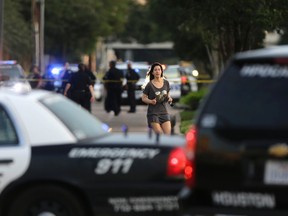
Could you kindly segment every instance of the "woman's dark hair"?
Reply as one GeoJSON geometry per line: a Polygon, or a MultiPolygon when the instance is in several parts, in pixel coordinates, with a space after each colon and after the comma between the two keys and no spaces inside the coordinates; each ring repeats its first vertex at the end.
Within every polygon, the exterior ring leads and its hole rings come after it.
{"type": "Polygon", "coordinates": [[[151,66],[148,72],[148,73],[150,77],[150,81],[154,79],[153,71],[155,67],[156,66],[160,66],[161,72],[161,77],[163,77],[163,68],[161,64],[162,63],[156,62],[154,62],[151,66]]]}

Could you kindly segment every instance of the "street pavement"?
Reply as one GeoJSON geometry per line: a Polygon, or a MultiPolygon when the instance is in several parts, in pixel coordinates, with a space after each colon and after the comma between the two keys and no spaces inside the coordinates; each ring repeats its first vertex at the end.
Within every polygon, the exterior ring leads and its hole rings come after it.
{"type": "MultiPolygon", "coordinates": [[[[148,132],[147,122],[146,118],[147,106],[145,105],[138,105],[136,109],[137,109],[136,113],[128,113],[127,111],[129,110],[129,106],[121,106],[121,113],[117,116],[114,115],[114,112],[107,113],[104,109],[104,105],[103,102],[96,102],[91,106],[92,114],[94,115],[103,122],[110,126],[112,128],[112,132],[121,132],[123,127],[124,126],[128,126],[128,132],[148,132]]],[[[176,134],[180,134],[180,119],[179,114],[180,110],[175,108],[169,107],[168,110],[170,114],[175,116],[176,118],[176,124],[174,128],[174,133],[176,134]]]]}

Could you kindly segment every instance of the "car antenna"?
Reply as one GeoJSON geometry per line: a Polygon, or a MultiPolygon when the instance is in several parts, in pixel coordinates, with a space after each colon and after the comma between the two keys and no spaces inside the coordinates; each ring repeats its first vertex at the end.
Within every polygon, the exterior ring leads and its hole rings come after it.
{"type": "Polygon", "coordinates": [[[150,126],[148,130],[148,135],[151,140],[152,134],[152,128],[150,126]]]}
{"type": "Polygon", "coordinates": [[[160,137],[160,133],[156,133],[156,143],[159,144],[160,137]]]}
{"type": "Polygon", "coordinates": [[[124,133],[125,136],[127,136],[128,132],[128,126],[125,124],[123,124],[121,128],[123,133],[124,133]]]}

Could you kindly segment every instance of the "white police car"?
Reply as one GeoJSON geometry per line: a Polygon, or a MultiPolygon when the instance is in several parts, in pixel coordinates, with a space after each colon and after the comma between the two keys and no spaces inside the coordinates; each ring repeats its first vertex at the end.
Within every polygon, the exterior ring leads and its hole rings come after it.
{"type": "Polygon", "coordinates": [[[167,65],[167,66],[164,71],[164,75],[167,80],[169,81],[170,85],[170,96],[175,100],[179,100],[181,96],[185,95],[183,93],[183,92],[187,93],[191,91],[195,92],[198,91],[197,82],[195,77],[193,76],[184,75],[182,71],[180,71],[184,69],[178,65],[167,65]],[[184,79],[183,81],[184,76],[187,80],[187,81],[185,79],[185,83],[183,83],[184,79]],[[189,85],[185,85],[186,81],[189,85]]]}
{"type": "Polygon", "coordinates": [[[140,214],[174,214],[179,210],[178,200],[176,195],[182,186],[184,178],[190,178],[189,170],[184,170],[186,159],[183,149],[185,139],[181,136],[157,136],[153,134],[139,133],[116,133],[108,132],[108,127],[84,109],[62,95],[48,91],[23,89],[17,92],[15,87],[0,87],[0,215],[7,216],[83,216],[125,214],[135,215],[140,214]]]}
{"type": "Polygon", "coordinates": [[[12,60],[1,60],[0,63],[0,79],[1,81],[10,80],[19,80],[25,78],[25,74],[23,69],[21,65],[16,62],[18,61],[12,60]]]}
{"type": "MultiPolygon", "coordinates": [[[[142,103],[142,99],[141,99],[143,91],[141,87],[144,84],[146,77],[148,71],[150,66],[146,63],[140,62],[141,63],[136,62],[132,62],[131,64],[133,69],[138,73],[140,77],[136,84],[135,95],[136,102],[141,104],[142,103]]],[[[124,77],[127,72],[127,62],[123,62],[125,63],[117,63],[115,67],[123,71],[124,77]]],[[[126,89],[124,89],[121,96],[122,100],[122,104],[128,104],[128,94],[126,89]]],[[[123,81],[123,85],[125,85],[127,82],[126,77],[123,81]]]]}
{"type": "MultiPolygon", "coordinates": [[[[50,65],[50,71],[47,72],[51,73],[55,80],[54,82],[55,90],[56,92],[60,92],[63,93],[62,84],[64,74],[65,70],[63,69],[65,69],[63,64],[52,64],[54,65],[50,65]]],[[[95,100],[99,102],[101,102],[104,97],[105,93],[104,86],[102,82],[98,80],[97,79],[93,87],[94,91],[95,100]]],[[[71,72],[72,73],[76,73],[78,70],[78,64],[72,63],[74,64],[69,64],[69,69],[71,72]]]]}

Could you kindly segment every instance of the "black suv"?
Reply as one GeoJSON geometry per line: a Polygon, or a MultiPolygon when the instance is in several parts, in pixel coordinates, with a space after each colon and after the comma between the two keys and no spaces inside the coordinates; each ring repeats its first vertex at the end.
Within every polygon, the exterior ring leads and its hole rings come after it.
{"type": "Polygon", "coordinates": [[[213,85],[208,94],[202,101],[196,117],[194,127],[186,134],[188,154],[190,159],[187,169],[192,175],[180,194],[183,210],[185,215],[199,214],[204,215],[224,214],[235,215],[272,215],[288,215],[288,88],[288,45],[243,52],[235,55],[224,70],[218,81],[213,85]]]}

